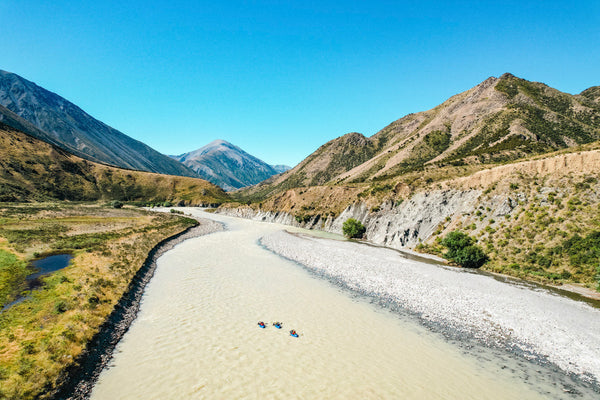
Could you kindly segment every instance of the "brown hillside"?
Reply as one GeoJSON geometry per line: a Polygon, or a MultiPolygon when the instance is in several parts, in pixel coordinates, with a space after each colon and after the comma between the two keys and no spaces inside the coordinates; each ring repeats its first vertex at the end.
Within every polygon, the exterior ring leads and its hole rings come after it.
{"type": "Polygon", "coordinates": [[[329,184],[355,184],[366,182],[372,185],[379,181],[387,181],[403,175],[434,169],[458,167],[465,168],[511,162],[536,154],[543,154],[584,144],[600,139],[600,108],[598,87],[593,87],[575,96],[561,92],[542,83],[526,81],[505,73],[501,78],[491,77],[475,87],[452,97],[438,106],[428,111],[408,115],[392,123],[370,138],[354,133],[343,136],[325,144],[293,169],[271,180],[235,194],[241,199],[260,200],[292,188],[329,184]]]}
{"type": "Polygon", "coordinates": [[[49,200],[53,199],[79,201],[111,200],[134,201],[170,201],[176,203],[195,205],[213,203],[221,203],[226,200],[227,196],[222,189],[202,179],[167,175],[122,169],[92,162],[73,155],[57,147],[37,139],[0,123],[0,201],[16,201],[49,200]]]}

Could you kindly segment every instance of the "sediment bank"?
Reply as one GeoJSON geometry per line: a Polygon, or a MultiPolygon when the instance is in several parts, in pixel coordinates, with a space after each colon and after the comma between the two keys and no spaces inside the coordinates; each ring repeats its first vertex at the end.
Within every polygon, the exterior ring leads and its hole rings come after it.
{"type": "Polygon", "coordinates": [[[386,306],[401,308],[420,318],[427,325],[442,326],[465,335],[491,347],[505,348],[526,358],[557,366],[565,372],[590,383],[597,390],[600,379],[600,338],[596,334],[600,329],[600,311],[584,303],[574,301],[545,291],[499,282],[491,277],[459,269],[420,263],[402,257],[397,251],[351,243],[278,232],[263,237],[260,243],[268,249],[303,266],[319,275],[323,276],[350,290],[373,297],[386,306]]]}
{"type": "Polygon", "coordinates": [[[84,351],[70,368],[66,370],[56,391],[50,398],[58,400],[68,399],[79,400],[88,398],[95,382],[103,368],[109,363],[116,345],[126,332],[137,315],[145,287],[152,277],[156,268],[156,261],[166,252],[172,249],[178,244],[188,239],[219,231],[224,229],[223,225],[211,220],[196,218],[200,224],[162,241],[151,250],[142,266],[131,281],[128,288],[104,323],[84,351]]]}

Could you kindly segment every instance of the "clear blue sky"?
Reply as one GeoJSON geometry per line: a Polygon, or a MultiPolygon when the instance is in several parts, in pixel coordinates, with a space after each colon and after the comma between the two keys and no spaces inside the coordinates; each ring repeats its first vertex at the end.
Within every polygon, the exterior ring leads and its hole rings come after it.
{"type": "Polygon", "coordinates": [[[0,0],[0,68],[20,75],[74,102],[94,117],[164,153],[178,154],[198,148],[215,139],[225,139],[269,163],[294,165],[327,141],[354,130],[369,136],[407,113],[426,110],[488,78],[508,72],[529,80],[540,81],[565,92],[576,93],[600,83],[600,1],[326,1],[213,1],[0,0]]]}

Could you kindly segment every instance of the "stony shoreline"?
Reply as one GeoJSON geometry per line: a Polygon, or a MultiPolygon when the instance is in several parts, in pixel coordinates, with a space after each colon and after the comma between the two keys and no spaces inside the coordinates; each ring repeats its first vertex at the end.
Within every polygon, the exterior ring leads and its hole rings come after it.
{"type": "Polygon", "coordinates": [[[166,252],[172,249],[178,244],[188,239],[223,230],[224,226],[217,222],[207,219],[195,218],[200,224],[164,240],[154,247],[131,282],[129,287],[103,325],[73,366],[65,372],[58,389],[52,394],[51,399],[61,400],[65,399],[80,400],[89,398],[94,385],[101,372],[110,361],[114,350],[119,341],[127,331],[137,315],[145,287],[152,277],[156,268],[156,261],[166,252]]]}
{"type": "Polygon", "coordinates": [[[600,331],[600,310],[546,291],[504,283],[490,277],[460,269],[422,263],[403,257],[395,250],[294,234],[281,231],[261,238],[263,246],[346,288],[376,298],[381,304],[401,308],[420,318],[425,324],[442,326],[475,339],[489,346],[506,348],[525,357],[554,365],[563,371],[590,384],[598,390],[600,379],[600,331]]]}
{"type": "MultiPolygon", "coordinates": [[[[235,208],[218,208],[216,213],[223,215],[263,222],[275,223],[312,230],[341,234],[343,220],[351,217],[364,221],[369,209],[363,204],[357,204],[347,208],[342,215],[335,219],[329,219],[325,222],[315,218],[305,223],[298,223],[293,215],[287,212],[275,212],[253,209],[247,206],[242,206],[235,208]]],[[[392,249],[415,255],[421,258],[428,258],[440,261],[440,258],[432,254],[417,252],[409,246],[388,241],[380,233],[374,234],[368,230],[367,235],[368,239],[367,243],[392,249]]],[[[596,301],[600,301],[600,293],[593,289],[577,284],[550,285],[546,283],[546,285],[596,301]]],[[[517,278],[513,276],[496,272],[486,271],[491,274],[512,279],[522,279],[539,285],[540,281],[526,277],[517,278]]],[[[393,231],[397,228],[399,233],[403,229],[397,227],[392,229],[384,219],[375,225],[380,228],[385,226],[387,230],[393,231]]],[[[413,239],[420,239],[427,240],[427,235],[422,237],[414,234],[415,230],[410,227],[413,239]]],[[[402,224],[417,217],[412,215],[403,220],[402,224]]],[[[386,213],[378,212],[376,217],[382,219],[386,213]]],[[[497,207],[504,208],[504,203],[497,207]]]]}

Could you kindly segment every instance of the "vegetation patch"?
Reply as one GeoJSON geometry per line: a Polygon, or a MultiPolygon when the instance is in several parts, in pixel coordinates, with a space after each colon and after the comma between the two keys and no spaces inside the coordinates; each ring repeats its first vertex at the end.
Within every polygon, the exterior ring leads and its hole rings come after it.
{"type": "Polygon", "coordinates": [[[366,230],[365,226],[359,221],[353,218],[348,218],[343,224],[342,230],[344,235],[349,238],[362,238],[366,230]]]}
{"type": "Polygon", "coordinates": [[[115,209],[109,205],[74,205],[70,203],[35,204],[6,204],[0,204],[0,219],[3,223],[0,233],[0,301],[5,305],[21,294],[26,276],[32,272],[27,267],[29,261],[39,254],[46,254],[58,249],[68,249],[74,256],[68,267],[41,278],[41,286],[29,292],[24,300],[11,306],[0,312],[0,399],[49,399],[63,371],[71,365],[113,309],[152,248],[161,241],[196,224],[195,220],[168,213],[154,213],[128,208],[115,209]]]}
{"type": "Polygon", "coordinates": [[[0,310],[7,304],[14,300],[25,287],[25,278],[32,272],[25,262],[21,260],[14,254],[5,250],[0,249],[0,310]]]}
{"type": "Polygon", "coordinates": [[[447,252],[444,255],[445,258],[461,266],[468,268],[479,268],[489,260],[488,256],[484,252],[480,247],[475,244],[475,240],[465,233],[458,231],[452,231],[442,240],[441,244],[447,248],[447,252]]]}
{"type": "MultiPolygon", "coordinates": [[[[595,230],[584,237],[582,237],[576,234],[562,244],[562,250],[567,255],[572,266],[584,265],[593,266],[600,266],[600,231],[595,230]]],[[[555,249],[560,252],[561,248],[559,247],[555,249]]]]}

